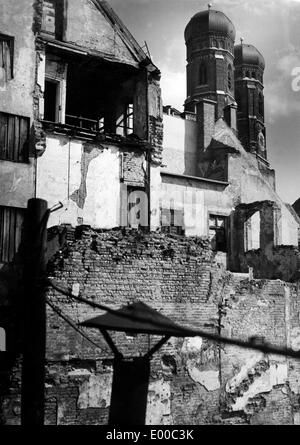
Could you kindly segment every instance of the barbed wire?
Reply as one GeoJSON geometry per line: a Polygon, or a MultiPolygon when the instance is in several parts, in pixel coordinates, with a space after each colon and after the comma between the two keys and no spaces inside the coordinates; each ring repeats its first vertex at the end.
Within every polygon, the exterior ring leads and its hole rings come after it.
{"type": "MultiPolygon", "coordinates": [[[[240,347],[246,349],[250,349],[257,350],[266,354],[271,354],[291,357],[300,359],[300,352],[290,348],[283,348],[269,344],[260,342],[256,339],[249,341],[225,337],[217,334],[212,334],[202,330],[186,328],[178,326],[178,333],[182,334],[182,337],[194,337],[198,336],[214,342],[240,347]]],[[[119,312],[104,305],[93,302],[83,297],[77,296],[68,290],[61,287],[56,284],[51,280],[47,278],[46,283],[58,292],[70,298],[107,312],[117,316],[135,321],[149,323],[149,318],[139,316],[135,316],[128,314],[119,312]]],[[[174,329],[174,325],[170,324],[169,326],[164,322],[160,322],[159,320],[155,320],[156,325],[166,330],[169,327],[174,329]]]]}

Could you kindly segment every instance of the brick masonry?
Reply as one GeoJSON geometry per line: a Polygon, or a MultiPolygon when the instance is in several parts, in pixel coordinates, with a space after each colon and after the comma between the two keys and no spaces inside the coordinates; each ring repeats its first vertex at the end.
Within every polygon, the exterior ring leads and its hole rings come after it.
{"type": "MultiPolygon", "coordinates": [[[[248,275],[227,272],[210,249],[209,242],[205,239],[173,236],[156,233],[148,234],[132,230],[95,231],[83,226],[76,229],[65,229],[65,236],[60,232],[56,239],[66,240],[49,263],[49,276],[62,286],[93,301],[100,302],[114,308],[138,300],[143,301],[181,325],[198,328],[236,338],[263,337],[272,344],[300,348],[300,338],[298,285],[276,280],[250,280],[248,275]]],[[[152,358],[146,424],[288,424],[299,423],[300,362],[276,356],[265,356],[259,352],[217,345],[198,337],[182,339],[173,338],[152,358]]],[[[97,331],[85,330],[98,345],[98,349],[90,344],[48,306],[47,318],[46,424],[107,424],[112,378],[112,354],[97,331]]],[[[11,374],[10,390],[2,394],[2,417],[7,424],[20,423],[19,369],[17,364],[11,374]]],[[[77,323],[95,316],[99,311],[70,299],[49,288],[48,297],[55,306],[77,323]]],[[[113,333],[113,338],[126,357],[133,357],[146,352],[158,339],[143,335],[128,337],[122,333],[113,333]]],[[[54,252],[55,236],[50,243],[54,252]]]]}

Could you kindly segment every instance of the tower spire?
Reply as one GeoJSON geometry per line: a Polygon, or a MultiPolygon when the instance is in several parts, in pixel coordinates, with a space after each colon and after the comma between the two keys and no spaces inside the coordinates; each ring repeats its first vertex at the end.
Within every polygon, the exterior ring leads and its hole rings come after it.
{"type": "Polygon", "coordinates": [[[225,99],[228,95],[228,103],[232,103],[234,99],[234,64],[233,49],[236,32],[233,24],[229,18],[223,13],[219,11],[211,10],[212,4],[208,3],[208,10],[202,11],[192,17],[185,30],[185,39],[187,50],[187,98],[185,102],[186,111],[195,109],[195,101],[205,99],[216,102],[216,118],[222,117],[224,108],[227,104],[225,99]],[[219,48],[218,52],[215,48],[219,48]]]}

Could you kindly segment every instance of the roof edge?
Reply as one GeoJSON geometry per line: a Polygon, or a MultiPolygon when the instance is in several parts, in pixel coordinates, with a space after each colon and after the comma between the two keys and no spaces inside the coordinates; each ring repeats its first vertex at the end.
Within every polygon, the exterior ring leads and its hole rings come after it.
{"type": "Polygon", "coordinates": [[[119,35],[124,42],[127,46],[134,54],[138,61],[148,68],[149,68],[149,71],[155,71],[160,74],[160,71],[157,66],[153,63],[151,59],[145,52],[140,45],[136,40],[120,18],[111,7],[106,0],[90,0],[106,17],[110,21],[112,25],[116,27],[119,35]]]}

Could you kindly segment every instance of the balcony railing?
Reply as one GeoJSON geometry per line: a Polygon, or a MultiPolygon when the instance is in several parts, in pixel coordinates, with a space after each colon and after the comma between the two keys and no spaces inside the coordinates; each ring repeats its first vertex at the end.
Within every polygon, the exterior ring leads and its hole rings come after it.
{"type": "Polygon", "coordinates": [[[104,132],[104,124],[103,119],[95,120],[86,118],[81,116],[77,116],[71,115],[66,114],[65,117],[66,124],[76,127],[101,133],[104,132]]]}

